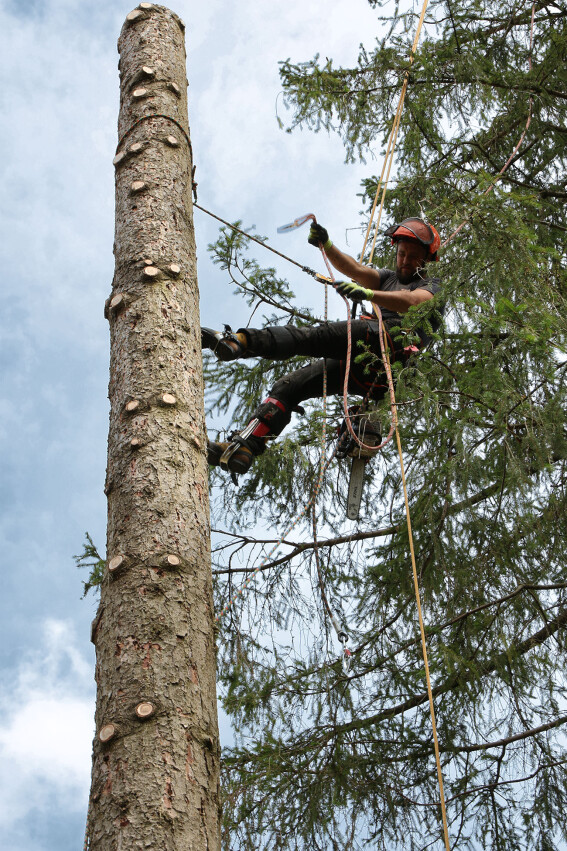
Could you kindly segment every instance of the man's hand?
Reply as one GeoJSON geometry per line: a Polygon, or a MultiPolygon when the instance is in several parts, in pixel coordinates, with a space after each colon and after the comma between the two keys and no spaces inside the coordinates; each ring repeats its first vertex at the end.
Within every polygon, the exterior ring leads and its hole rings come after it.
{"type": "Polygon", "coordinates": [[[308,239],[309,244],[314,245],[316,248],[322,245],[325,250],[327,250],[332,246],[332,242],[329,238],[327,230],[322,226],[316,223],[313,223],[310,229],[308,239]]]}
{"type": "Polygon", "coordinates": [[[345,297],[350,298],[355,301],[371,300],[375,293],[375,290],[364,288],[353,282],[339,281],[334,284],[336,291],[341,295],[345,297]]]}

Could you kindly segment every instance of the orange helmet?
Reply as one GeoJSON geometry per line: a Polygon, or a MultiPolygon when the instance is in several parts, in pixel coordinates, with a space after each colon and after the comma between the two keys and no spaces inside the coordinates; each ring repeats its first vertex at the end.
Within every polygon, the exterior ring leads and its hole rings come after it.
{"type": "Polygon", "coordinates": [[[385,231],[385,236],[390,236],[393,244],[402,239],[411,239],[417,241],[427,249],[427,260],[438,261],[437,252],[440,246],[440,236],[435,228],[418,217],[404,219],[400,224],[392,226],[385,231]]]}

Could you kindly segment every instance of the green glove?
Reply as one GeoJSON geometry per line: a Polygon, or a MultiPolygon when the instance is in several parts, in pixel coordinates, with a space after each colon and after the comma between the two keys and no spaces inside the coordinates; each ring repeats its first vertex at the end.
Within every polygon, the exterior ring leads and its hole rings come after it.
{"type": "Polygon", "coordinates": [[[364,288],[353,282],[339,281],[334,284],[336,291],[341,295],[345,297],[350,298],[356,301],[371,300],[375,293],[375,290],[364,288]]]}
{"type": "Polygon", "coordinates": [[[321,244],[325,250],[328,250],[333,244],[329,237],[327,230],[322,226],[314,222],[311,226],[308,237],[308,243],[317,247],[321,244]]]}

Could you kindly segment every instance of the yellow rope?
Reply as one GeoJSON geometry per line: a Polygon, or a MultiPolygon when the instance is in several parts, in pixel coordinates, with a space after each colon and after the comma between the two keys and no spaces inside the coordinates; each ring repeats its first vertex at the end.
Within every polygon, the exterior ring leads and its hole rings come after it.
{"type": "Polygon", "coordinates": [[[414,587],[416,597],[423,655],[429,704],[432,726],[438,781],[440,793],[440,802],[445,844],[446,850],[450,851],[450,843],[449,839],[442,771],[432,691],[428,659],[425,631],[420,596],[419,583],[416,564],[409,505],[406,485],[401,442],[398,428],[396,428],[396,437],[401,471],[405,505],[413,575],[414,587]]]}
{"type": "MultiPolygon", "coordinates": [[[[440,801],[445,847],[450,850],[442,771],[427,651],[427,647],[420,595],[419,582],[416,565],[410,511],[406,483],[401,442],[399,433],[395,396],[393,402],[396,414],[394,418],[403,489],[413,576],[414,587],[417,605],[426,680],[431,719],[440,796],[440,801]]],[[[372,262],[374,250],[395,148],[409,77],[409,68],[406,73],[387,148],[386,155],[374,201],[361,255],[362,262],[369,237],[380,191],[382,189],[381,201],[368,263],[372,262]]],[[[530,125],[533,98],[530,97],[528,116],[525,128],[512,154],[484,194],[488,194],[509,165],[519,148],[530,125]]],[[[424,0],[423,6],[412,48],[410,59],[411,66],[418,42],[423,23],[428,0],[424,0]]],[[[533,45],[533,38],[535,2],[532,6],[530,36],[530,51],[529,68],[532,64],[531,53],[533,45]]],[[[444,243],[443,248],[455,237],[466,224],[465,219],[444,243]]],[[[380,309],[374,305],[374,309],[380,320],[380,309]]],[[[388,354],[386,349],[384,360],[388,361],[388,354]]]]}
{"type": "MultiPolygon", "coordinates": [[[[379,226],[384,204],[386,190],[388,185],[401,118],[409,80],[409,68],[405,74],[401,92],[388,141],[386,153],[374,200],[361,254],[362,261],[369,238],[381,188],[382,194],[368,263],[372,262],[379,226]]],[[[424,21],[428,0],[424,0],[410,55],[410,67],[411,67],[417,48],[424,21]]]]}
{"type": "MultiPolygon", "coordinates": [[[[395,431],[400,463],[413,576],[418,615],[431,720],[440,797],[440,803],[444,837],[446,851],[451,849],[449,837],[441,762],[428,659],[427,647],[416,563],[409,504],[406,483],[402,449],[398,425],[397,407],[394,394],[393,402],[395,431]]],[[[382,190],[380,204],[368,263],[372,262],[387,187],[393,162],[398,133],[409,80],[409,68],[405,75],[403,85],[388,142],[386,154],[379,181],[361,254],[362,262],[369,238],[380,192],[382,190]]],[[[425,16],[428,0],[424,1],[410,56],[410,67],[413,62],[425,16]]],[[[385,364],[390,364],[387,349],[384,345],[383,350],[385,364]]],[[[375,312],[380,320],[380,309],[374,304],[375,312]]]]}
{"type": "MultiPolygon", "coordinates": [[[[451,849],[449,838],[443,780],[435,713],[432,691],[428,658],[427,646],[421,601],[413,538],[410,510],[406,482],[401,442],[399,432],[397,407],[394,393],[393,403],[395,430],[400,466],[403,490],[413,577],[414,588],[417,606],[422,649],[432,728],[440,798],[440,803],[445,845],[446,851],[451,849]]],[[[390,368],[388,350],[384,346],[384,360],[390,368]]]]}

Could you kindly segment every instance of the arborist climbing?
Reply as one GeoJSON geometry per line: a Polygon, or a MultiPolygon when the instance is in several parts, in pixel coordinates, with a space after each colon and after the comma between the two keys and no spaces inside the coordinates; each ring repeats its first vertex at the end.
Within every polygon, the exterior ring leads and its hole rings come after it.
{"type": "MultiPolygon", "coordinates": [[[[305,328],[298,328],[291,325],[269,327],[262,329],[242,328],[234,333],[227,325],[223,333],[202,327],[202,348],[211,350],[220,361],[257,357],[281,361],[297,355],[321,359],[294,371],[275,382],[267,397],[252,414],[246,428],[232,434],[228,442],[208,442],[208,462],[235,473],[246,473],[255,458],[265,450],[267,440],[280,434],[302,402],[323,395],[325,371],[328,395],[343,393],[347,352],[348,328],[350,323],[352,344],[348,385],[349,393],[380,400],[386,393],[386,382],[382,365],[379,341],[379,322],[375,317],[363,315],[360,319],[328,322],[305,328]],[[361,352],[360,343],[377,358],[370,368],[355,361],[355,356],[361,352]]],[[[410,308],[430,300],[441,289],[439,280],[427,276],[426,263],[437,260],[440,238],[435,228],[420,218],[408,218],[386,230],[385,234],[396,246],[396,270],[378,269],[363,264],[338,249],[330,240],[327,230],[319,224],[312,224],[308,238],[310,244],[323,247],[331,264],[342,274],[353,280],[333,283],[340,294],[357,302],[365,300],[380,307],[391,360],[404,360],[428,342],[428,335],[422,327],[415,329],[419,339],[418,345],[405,346],[389,331],[403,323],[402,317],[410,308]]],[[[433,328],[439,325],[434,316],[430,321],[433,328]]]]}

